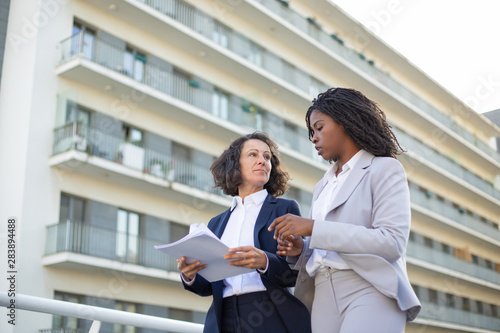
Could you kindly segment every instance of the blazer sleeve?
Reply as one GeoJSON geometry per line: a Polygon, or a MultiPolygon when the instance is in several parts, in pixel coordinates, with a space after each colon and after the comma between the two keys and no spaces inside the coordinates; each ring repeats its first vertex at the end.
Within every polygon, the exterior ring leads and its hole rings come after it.
{"type": "Polygon", "coordinates": [[[212,294],[212,287],[211,283],[201,276],[202,275],[197,274],[193,283],[194,284],[188,285],[182,281],[183,285],[185,289],[199,295],[200,296],[211,296],[212,294]]]}
{"type": "Polygon", "coordinates": [[[405,255],[410,226],[410,202],[408,186],[403,166],[394,158],[381,158],[370,166],[369,177],[362,180],[357,189],[358,193],[353,193],[345,204],[350,206],[344,208],[339,220],[331,221],[325,221],[315,220],[310,242],[310,248],[321,249],[353,254],[371,254],[379,256],[390,262],[395,261],[405,255]],[[355,219],[366,219],[367,221],[360,223],[355,219]]]}
{"type": "MultiPolygon", "coordinates": [[[[273,251],[265,251],[267,256],[269,260],[268,270],[262,275],[267,278],[271,282],[282,287],[294,287],[298,272],[290,268],[290,266],[286,260],[285,257],[276,255],[277,247],[277,241],[273,239],[273,251]]],[[[300,211],[298,203],[294,200],[289,200],[289,203],[284,213],[276,217],[289,213],[300,216],[300,211]]],[[[267,226],[268,226],[272,223],[274,219],[268,221],[267,226]]]]}

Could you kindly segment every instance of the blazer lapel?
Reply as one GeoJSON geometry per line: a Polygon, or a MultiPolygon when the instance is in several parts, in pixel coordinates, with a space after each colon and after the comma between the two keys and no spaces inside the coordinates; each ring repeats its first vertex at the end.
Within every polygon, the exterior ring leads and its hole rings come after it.
{"type": "Polygon", "coordinates": [[[219,239],[222,237],[224,231],[227,224],[232,211],[230,210],[232,209],[229,209],[226,211],[220,216],[219,223],[214,223],[213,228],[210,228],[219,239]]]}
{"type": "Polygon", "coordinates": [[[329,206],[328,211],[329,212],[338,207],[346,201],[360,182],[367,172],[370,165],[374,157],[372,153],[365,152],[360,158],[350,173],[335,197],[329,206]]]}
{"type": "Polygon", "coordinates": [[[254,245],[256,248],[260,248],[260,242],[258,237],[260,230],[267,226],[269,219],[277,201],[277,199],[271,195],[268,194],[263,204],[259,214],[256,221],[254,229],[254,245]]]}

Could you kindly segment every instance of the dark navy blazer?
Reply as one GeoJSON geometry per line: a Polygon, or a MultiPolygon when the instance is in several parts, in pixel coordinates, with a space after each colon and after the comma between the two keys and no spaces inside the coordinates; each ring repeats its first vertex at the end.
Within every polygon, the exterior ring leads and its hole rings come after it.
{"type": "MultiPolygon", "coordinates": [[[[288,332],[297,332],[306,333],[311,332],[310,314],[306,307],[288,291],[287,287],[293,287],[298,273],[290,268],[284,257],[276,256],[277,246],[277,241],[273,239],[274,231],[270,233],[267,229],[274,219],[287,213],[291,213],[300,216],[300,211],[297,203],[292,200],[278,199],[268,194],[257,218],[254,230],[254,246],[266,252],[269,262],[268,268],[265,274],[260,274],[263,283],[270,298],[274,304],[280,317],[287,327],[288,332]]],[[[223,290],[224,286],[223,280],[210,283],[198,274],[191,286],[184,284],[184,288],[201,296],[208,296],[213,295],[213,302],[208,311],[205,322],[204,333],[215,333],[221,331],[223,290]]],[[[208,228],[221,238],[232,211],[228,210],[210,220],[208,228]]]]}

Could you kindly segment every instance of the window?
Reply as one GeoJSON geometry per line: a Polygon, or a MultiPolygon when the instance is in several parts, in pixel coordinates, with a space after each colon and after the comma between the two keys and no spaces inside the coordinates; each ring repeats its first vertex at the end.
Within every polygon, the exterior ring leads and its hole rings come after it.
{"type": "Polygon", "coordinates": [[[85,110],[79,106],[75,103],[70,101],[68,101],[66,109],[66,113],[65,122],[67,123],[78,122],[85,125],[90,125],[91,115],[90,111],[85,110]]]}
{"type": "Polygon", "coordinates": [[[216,88],[213,92],[212,97],[212,113],[216,116],[221,118],[227,120],[229,115],[229,95],[217,89],[216,88]]]}
{"type": "Polygon", "coordinates": [[[213,38],[212,36],[213,41],[222,46],[226,48],[228,47],[229,38],[231,31],[230,29],[220,24],[216,23],[213,32],[213,38]]]}
{"type": "Polygon", "coordinates": [[[177,159],[181,159],[183,161],[191,161],[191,149],[175,142],[173,142],[172,145],[172,152],[173,156],[177,159]]]}
{"type": "MultiPolygon", "coordinates": [[[[57,329],[62,331],[77,332],[84,332],[85,326],[85,320],[72,317],[61,316],[57,315],[53,315],[52,324],[52,329],[57,329]]],[[[55,292],[54,300],[76,303],[81,304],[85,302],[83,302],[83,297],[81,296],[63,293],[55,292]]]]}
{"type": "Polygon", "coordinates": [[[125,71],[125,74],[131,77],[140,82],[144,82],[145,67],[147,60],[146,56],[142,53],[130,47],[127,47],[124,56],[124,62],[123,67],[125,71]]]}
{"type": "Polygon", "coordinates": [[[433,246],[433,241],[434,243],[433,239],[424,236],[424,244],[427,248],[428,247],[432,248],[433,246]]]}
{"type": "Polygon", "coordinates": [[[445,305],[449,307],[455,307],[455,299],[454,295],[447,293],[445,295],[445,305]]]}
{"type": "Polygon", "coordinates": [[[470,311],[470,300],[467,298],[463,297],[462,300],[462,309],[466,311],[470,311]]]}
{"type": "Polygon", "coordinates": [[[169,318],[172,319],[184,321],[188,321],[188,322],[192,321],[192,311],[185,310],[179,309],[170,308],[169,311],[169,318]]]}
{"type": "Polygon", "coordinates": [[[248,58],[249,61],[258,66],[262,66],[262,60],[263,48],[260,46],[252,42],[251,43],[248,58]]]}
{"type": "Polygon", "coordinates": [[[140,218],[139,214],[120,209],[119,208],[117,219],[116,250],[116,255],[119,260],[132,263],[136,263],[138,258],[138,243],[140,218]]]}
{"type": "Polygon", "coordinates": [[[170,225],[170,242],[173,242],[178,240],[187,235],[189,231],[189,227],[188,226],[172,222],[170,225]]]}
{"type": "Polygon", "coordinates": [[[436,290],[432,289],[428,289],[428,292],[429,302],[437,304],[438,302],[438,292],[436,290]]]}
{"type": "Polygon", "coordinates": [[[67,194],[61,193],[60,204],[60,208],[59,221],[62,222],[70,221],[77,222],[84,222],[85,218],[86,200],[72,196],[67,194]]]}
{"type": "MultiPolygon", "coordinates": [[[[129,312],[134,313],[139,313],[139,305],[137,304],[125,302],[117,301],[115,304],[115,309],[117,310],[129,312]]],[[[117,324],[113,324],[113,333],[140,333],[142,329],[131,326],[117,324]]]]}
{"type": "Polygon", "coordinates": [[[87,59],[92,60],[94,52],[95,36],[96,35],[95,31],[78,22],[74,22],[73,27],[72,33],[71,50],[71,56],[76,55],[82,55],[87,59]]]}
{"type": "Polygon", "coordinates": [[[144,136],[143,131],[140,130],[131,126],[125,125],[124,124],[122,130],[123,136],[125,141],[142,147],[143,143],[143,138],[144,136]]]}
{"type": "Polygon", "coordinates": [[[453,255],[454,252],[452,247],[447,244],[441,243],[442,247],[442,251],[445,253],[452,255],[453,255]]]}

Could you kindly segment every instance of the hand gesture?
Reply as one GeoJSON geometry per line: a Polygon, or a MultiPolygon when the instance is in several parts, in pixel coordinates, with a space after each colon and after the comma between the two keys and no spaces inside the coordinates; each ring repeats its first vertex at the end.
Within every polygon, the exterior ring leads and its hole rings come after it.
{"type": "Polygon", "coordinates": [[[280,239],[283,241],[287,240],[290,241],[290,236],[311,236],[314,223],[314,220],[303,218],[299,216],[288,213],[288,214],[282,216],[275,219],[269,227],[268,230],[271,231],[275,229],[274,239],[280,239]]]}
{"type": "Polygon", "coordinates": [[[275,253],[280,256],[296,256],[300,255],[303,249],[304,244],[303,240],[301,236],[290,236],[285,240],[278,239],[278,251],[275,253]]]}

